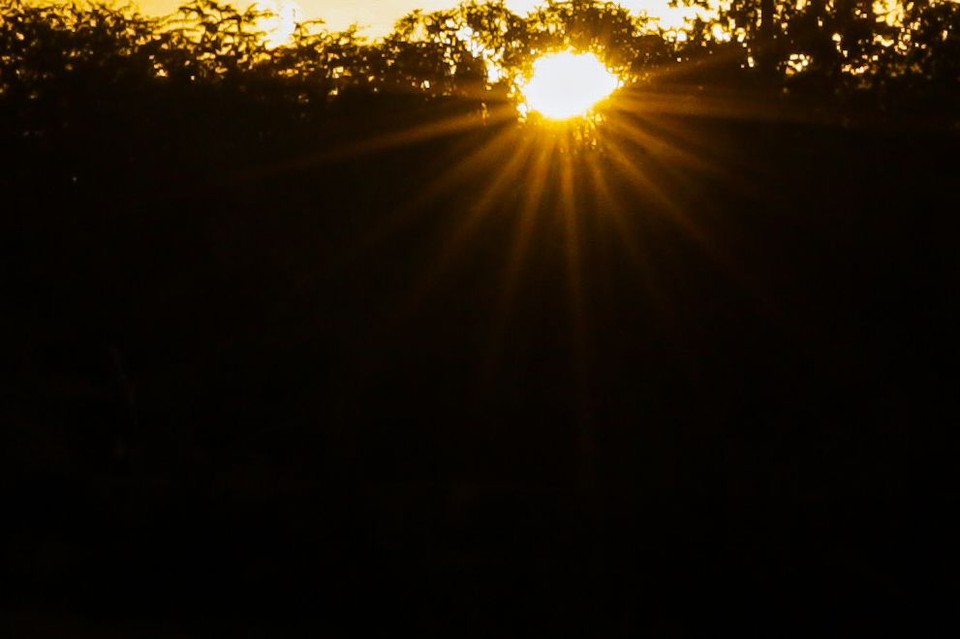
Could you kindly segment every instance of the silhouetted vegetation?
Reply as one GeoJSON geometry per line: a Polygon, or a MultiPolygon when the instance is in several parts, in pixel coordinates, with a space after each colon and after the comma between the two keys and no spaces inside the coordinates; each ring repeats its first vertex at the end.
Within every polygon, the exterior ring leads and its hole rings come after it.
{"type": "Polygon", "coordinates": [[[379,41],[306,22],[283,47],[267,47],[261,11],[196,0],[164,19],[97,4],[46,6],[4,0],[0,6],[0,349],[3,612],[24,636],[39,636],[37,618],[64,616],[94,629],[191,626],[197,633],[283,636],[294,629],[423,631],[447,636],[576,632],[583,636],[703,636],[731,629],[765,635],[858,634],[936,619],[952,602],[937,581],[953,573],[940,551],[958,495],[949,477],[954,452],[939,430],[956,419],[957,154],[960,119],[960,3],[738,0],[675,31],[609,2],[551,2],[523,17],[498,2],[467,2],[448,11],[411,13],[379,41]],[[537,56],[566,49],[596,53],[625,83],[594,120],[565,128],[519,117],[518,90],[537,56]]]}

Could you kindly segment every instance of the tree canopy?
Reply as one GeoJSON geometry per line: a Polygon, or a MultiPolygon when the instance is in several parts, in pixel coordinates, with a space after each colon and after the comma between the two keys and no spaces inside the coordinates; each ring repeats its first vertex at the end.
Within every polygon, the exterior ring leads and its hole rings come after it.
{"type": "MultiPolygon", "coordinates": [[[[645,15],[634,15],[615,3],[595,0],[549,1],[526,17],[515,14],[501,1],[469,0],[449,10],[428,13],[417,10],[398,21],[393,32],[378,41],[368,41],[354,28],[339,32],[327,30],[322,21],[299,24],[285,45],[268,48],[263,24],[270,14],[255,7],[242,11],[213,0],[192,0],[172,15],[157,19],[144,17],[131,8],[91,4],[32,6],[20,0],[5,0],[0,8],[0,85],[6,100],[38,99],[53,87],[59,92],[80,78],[85,86],[129,87],[145,84],[222,86],[249,93],[255,86],[283,96],[304,113],[325,109],[344,94],[405,94],[413,100],[454,97],[485,101],[502,99],[541,54],[568,49],[596,53],[630,85],[679,77],[699,82],[762,85],[775,91],[870,100],[887,108],[905,100],[947,113],[955,107],[960,79],[960,4],[948,1],[915,2],[734,0],[688,20],[684,29],[665,29],[645,15]]],[[[684,4],[708,8],[708,0],[682,0],[684,4]]]]}

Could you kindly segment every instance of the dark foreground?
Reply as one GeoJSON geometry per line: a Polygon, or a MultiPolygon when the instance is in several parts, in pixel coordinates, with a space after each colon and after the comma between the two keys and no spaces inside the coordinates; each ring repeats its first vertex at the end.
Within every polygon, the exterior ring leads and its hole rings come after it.
{"type": "MultiPolygon", "coordinates": [[[[5,159],[9,193],[4,202],[2,350],[2,621],[18,636],[344,636],[406,631],[453,636],[571,632],[583,636],[716,636],[727,628],[749,636],[876,635],[923,626],[944,637],[955,565],[945,551],[958,494],[949,477],[954,455],[943,432],[956,417],[957,135],[937,128],[755,123],[671,117],[646,125],[661,145],[618,142],[622,156],[595,150],[509,167],[533,133],[491,126],[380,151],[315,153],[308,138],[264,143],[201,130],[182,140],[151,139],[150,127],[110,139],[110,126],[57,148],[29,145],[5,159]],[[440,178],[498,135],[506,140],[440,187],[440,178]],[[529,204],[539,176],[544,195],[529,204]]],[[[347,149],[365,125],[362,112],[344,126],[329,148],[347,149]]]]}

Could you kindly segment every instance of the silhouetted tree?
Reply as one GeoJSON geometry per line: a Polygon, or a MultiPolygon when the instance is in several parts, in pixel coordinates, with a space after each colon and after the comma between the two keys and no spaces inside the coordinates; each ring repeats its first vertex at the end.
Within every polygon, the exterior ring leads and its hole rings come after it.
{"type": "MultiPolygon", "coordinates": [[[[878,6],[870,0],[847,0],[827,3],[823,0],[795,3],[770,0],[736,0],[719,8],[715,18],[697,31],[690,42],[697,43],[715,26],[743,47],[748,67],[754,68],[767,82],[776,83],[800,76],[809,84],[816,84],[821,88],[843,86],[852,71],[862,74],[865,67],[875,67],[882,42],[891,36],[894,27],[877,14],[878,6]]],[[[713,5],[706,2],[687,3],[707,8],[713,5]]]]}
{"type": "Polygon", "coordinates": [[[628,82],[640,77],[653,66],[665,62],[668,51],[658,33],[654,30],[652,21],[645,15],[636,16],[616,3],[591,0],[577,0],[573,2],[549,1],[530,16],[530,59],[541,53],[564,49],[595,53],[628,82]]]}
{"type": "Polygon", "coordinates": [[[464,96],[482,91],[487,73],[483,60],[472,51],[463,32],[464,26],[456,10],[428,13],[414,12],[398,21],[395,30],[376,47],[377,57],[373,71],[386,90],[419,92],[425,95],[446,96],[464,96]]]}
{"type": "Polygon", "coordinates": [[[215,0],[195,0],[179,7],[176,14],[167,18],[166,23],[165,43],[168,56],[166,72],[176,79],[182,77],[192,81],[234,81],[244,74],[252,71],[266,58],[265,33],[259,27],[259,22],[269,14],[261,11],[254,4],[242,12],[229,5],[219,3],[215,0]]]}

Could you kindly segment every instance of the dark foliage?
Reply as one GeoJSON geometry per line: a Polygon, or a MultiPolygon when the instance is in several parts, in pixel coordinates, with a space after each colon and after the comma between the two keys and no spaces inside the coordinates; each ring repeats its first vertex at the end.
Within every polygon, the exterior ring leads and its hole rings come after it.
{"type": "Polygon", "coordinates": [[[267,48],[257,28],[260,13],[197,0],[163,21],[100,5],[40,7],[4,0],[0,14],[0,381],[3,621],[19,636],[283,635],[322,630],[360,636],[375,630],[463,635],[576,633],[582,636],[658,636],[882,634],[929,623],[946,636],[955,566],[946,550],[958,494],[949,472],[956,458],[942,427],[956,420],[957,152],[960,4],[909,2],[899,23],[877,21],[869,2],[737,3],[713,21],[691,23],[685,40],[608,2],[552,2],[525,19],[496,2],[407,17],[382,41],[303,24],[287,47],[267,48]],[[595,130],[552,129],[518,121],[510,99],[536,54],[566,48],[597,52],[628,81],[595,130]]]}

